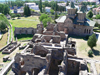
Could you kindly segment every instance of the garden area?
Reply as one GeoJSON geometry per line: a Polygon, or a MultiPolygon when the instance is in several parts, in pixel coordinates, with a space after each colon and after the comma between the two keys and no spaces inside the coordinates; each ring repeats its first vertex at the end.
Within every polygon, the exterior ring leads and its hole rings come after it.
{"type": "Polygon", "coordinates": [[[97,46],[93,48],[92,52],[93,50],[93,56],[91,57],[88,56],[88,51],[92,49],[88,46],[87,41],[88,40],[86,40],[83,38],[84,39],[80,38],[76,38],[72,37],[72,40],[75,41],[76,41],[76,52],[78,53],[76,53],[78,57],[85,58],[89,58],[97,60],[100,60],[100,42],[97,41],[97,46]]]}
{"type": "MultiPolygon", "coordinates": [[[[13,19],[9,20],[12,26],[13,33],[13,37],[14,35],[15,26],[16,27],[24,27],[29,28],[30,27],[37,28],[37,24],[39,24],[40,23],[39,18],[39,16],[32,16],[28,17],[20,17],[20,19],[14,18],[16,19],[11,20],[13,19]]],[[[17,40],[19,41],[24,40],[29,40],[33,38],[33,35],[28,35],[24,34],[22,35],[17,35],[17,40]]],[[[14,37],[14,38],[15,41],[16,37],[14,37]]]]}

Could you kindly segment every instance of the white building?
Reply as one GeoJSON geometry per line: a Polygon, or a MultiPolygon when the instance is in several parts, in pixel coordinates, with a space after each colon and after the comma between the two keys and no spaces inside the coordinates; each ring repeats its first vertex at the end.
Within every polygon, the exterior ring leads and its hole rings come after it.
{"type": "Polygon", "coordinates": [[[45,7],[45,11],[50,13],[51,7],[45,7]]]}
{"type": "Polygon", "coordinates": [[[39,10],[39,6],[37,5],[35,4],[37,3],[26,3],[23,5],[28,5],[30,9],[39,10]]]}
{"type": "MultiPolygon", "coordinates": [[[[71,8],[69,7],[71,6],[66,6],[66,11],[69,11],[67,9],[71,8]]],[[[79,10],[79,6],[75,5],[75,8],[79,10]]]]}
{"type": "Polygon", "coordinates": [[[58,6],[66,6],[66,3],[57,3],[58,6]]]}

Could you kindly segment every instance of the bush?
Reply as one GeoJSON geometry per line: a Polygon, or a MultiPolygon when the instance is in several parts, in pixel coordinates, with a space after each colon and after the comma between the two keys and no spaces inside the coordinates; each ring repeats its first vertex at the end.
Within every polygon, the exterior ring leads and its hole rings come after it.
{"type": "Polygon", "coordinates": [[[99,30],[100,29],[100,25],[98,25],[99,30]]]}
{"type": "Polygon", "coordinates": [[[100,14],[97,14],[96,17],[96,19],[100,19],[100,14]]]}
{"type": "Polygon", "coordinates": [[[89,57],[93,56],[93,51],[91,50],[88,51],[88,55],[89,57]]]}
{"type": "Polygon", "coordinates": [[[95,27],[98,27],[99,25],[97,21],[95,24],[95,27]]]}

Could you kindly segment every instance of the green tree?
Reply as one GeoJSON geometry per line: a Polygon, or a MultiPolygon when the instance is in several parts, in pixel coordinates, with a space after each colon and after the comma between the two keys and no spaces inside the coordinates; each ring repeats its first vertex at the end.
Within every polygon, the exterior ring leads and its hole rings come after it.
{"type": "Polygon", "coordinates": [[[98,25],[99,30],[100,29],[100,25],[98,25]]]}
{"type": "Polygon", "coordinates": [[[46,14],[41,14],[40,18],[40,22],[41,21],[46,18],[48,18],[48,15],[46,14]]]}
{"type": "Polygon", "coordinates": [[[25,4],[24,9],[24,15],[27,16],[28,12],[27,6],[25,4]]]}
{"type": "Polygon", "coordinates": [[[42,0],[40,0],[39,3],[39,7],[41,14],[42,12],[42,0]]]}
{"type": "Polygon", "coordinates": [[[87,43],[90,48],[93,49],[94,46],[96,46],[97,38],[96,40],[96,35],[94,34],[92,34],[89,38],[87,43]]]}
{"type": "Polygon", "coordinates": [[[51,22],[51,17],[47,17],[49,18],[42,19],[44,20],[42,21],[45,28],[47,26],[47,22],[51,22]]]}
{"type": "Polygon", "coordinates": [[[48,23],[47,19],[43,19],[43,21],[42,21],[45,28],[47,25],[47,21],[48,23]]]}
{"type": "Polygon", "coordinates": [[[87,15],[90,19],[91,18],[93,17],[93,14],[91,10],[90,10],[87,15]]]}
{"type": "Polygon", "coordinates": [[[91,50],[88,51],[88,56],[92,57],[91,56],[93,55],[93,51],[91,50]]]}
{"type": "Polygon", "coordinates": [[[97,14],[96,17],[96,19],[100,19],[100,14],[97,14]]]}
{"type": "Polygon", "coordinates": [[[7,27],[5,22],[4,21],[0,21],[0,31],[2,31],[6,29],[7,27]]]}
{"type": "Polygon", "coordinates": [[[66,6],[70,5],[69,4],[69,2],[67,0],[66,6]]]}
{"type": "Polygon", "coordinates": [[[30,16],[31,15],[31,11],[29,7],[30,6],[25,5],[24,10],[24,15],[26,16],[30,16]]]}
{"type": "Polygon", "coordinates": [[[98,27],[99,25],[97,21],[95,24],[95,27],[98,27]]]}
{"type": "Polygon", "coordinates": [[[4,13],[4,4],[0,4],[0,13],[4,13]]]}
{"type": "Polygon", "coordinates": [[[54,14],[54,10],[52,8],[50,11],[52,15],[54,14]]]}
{"type": "Polygon", "coordinates": [[[59,18],[58,17],[57,12],[55,12],[55,19],[59,18]]]}
{"type": "Polygon", "coordinates": [[[19,14],[17,14],[18,19],[22,16],[19,14]]]}
{"type": "Polygon", "coordinates": [[[45,13],[45,5],[42,5],[43,9],[42,10],[43,13],[45,13]]]}
{"type": "Polygon", "coordinates": [[[16,16],[15,14],[12,14],[11,17],[12,18],[14,19],[16,16]]]}
{"type": "Polygon", "coordinates": [[[30,16],[31,15],[31,11],[28,5],[27,8],[27,12],[28,12],[27,16],[30,16]]]}

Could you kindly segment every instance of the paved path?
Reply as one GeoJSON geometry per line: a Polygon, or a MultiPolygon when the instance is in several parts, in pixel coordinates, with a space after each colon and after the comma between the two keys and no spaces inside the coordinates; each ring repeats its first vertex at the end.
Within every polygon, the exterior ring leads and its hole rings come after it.
{"type": "Polygon", "coordinates": [[[90,68],[92,73],[94,74],[92,75],[98,75],[97,72],[96,67],[96,63],[100,63],[100,61],[99,60],[87,59],[85,60],[91,64],[91,68],[90,68]]]}
{"type": "Polygon", "coordinates": [[[0,32],[0,40],[2,36],[2,35],[0,32]]]}

